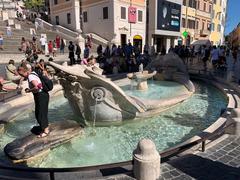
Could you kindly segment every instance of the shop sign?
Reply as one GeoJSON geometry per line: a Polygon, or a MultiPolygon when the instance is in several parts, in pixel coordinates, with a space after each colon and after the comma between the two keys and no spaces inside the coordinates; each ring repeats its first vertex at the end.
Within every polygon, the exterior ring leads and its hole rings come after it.
{"type": "Polygon", "coordinates": [[[137,9],[137,8],[130,6],[128,9],[128,19],[129,23],[136,23],[137,9]]]}
{"type": "Polygon", "coordinates": [[[158,0],[157,13],[157,29],[162,30],[175,31],[179,32],[180,30],[181,9],[181,5],[176,3],[174,3],[164,0],[158,0]]]}

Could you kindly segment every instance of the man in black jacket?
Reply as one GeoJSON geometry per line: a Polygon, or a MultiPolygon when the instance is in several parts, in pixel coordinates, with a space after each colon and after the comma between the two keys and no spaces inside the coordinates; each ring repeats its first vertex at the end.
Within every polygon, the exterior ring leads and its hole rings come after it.
{"type": "Polygon", "coordinates": [[[72,41],[70,41],[69,44],[68,48],[69,52],[70,65],[71,65],[75,64],[75,60],[74,53],[75,46],[74,46],[72,41]]]}

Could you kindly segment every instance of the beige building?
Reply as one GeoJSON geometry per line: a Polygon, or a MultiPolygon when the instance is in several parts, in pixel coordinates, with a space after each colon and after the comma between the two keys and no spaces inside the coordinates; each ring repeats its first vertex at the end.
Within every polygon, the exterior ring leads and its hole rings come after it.
{"type": "Polygon", "coordinates": [[[82,31],[86,34],[91,33],[103,38],[111,42],[118,44],[125,44],[129,42],[129,41],[142,47],[143,43],[145,40],[146,18],[146,4],[145,0],[81,0],[83,1],[75,0],[54,0],[50,2],[51,16],[51,20],[53,24],[59,24],[70,29],[82,31]],[[83,14],[80,17],[80,12],[83,14]]]}
{"type": "Polygon", "coordinates": [[[212,19],[211,30],[210,41],[211,41],[213,45],[222,45],[224,42],[224,35],[226,20],[227,2],[227,0],[213,0],[213,4],[212,19]]]}
{"type": "Polygon", "coordinates": [[[183,0],[182,13],[182,18],[181,35],[181,39],[182,43],[186,45],[190,45],[195,40],[196,26],[196,11],[197,0],[183,0]],[[183,36],[183,33],[186,32],[188,33],[188,36],[186,37],[183,36]]]}
{"type": "Polygon", "coordinates": [[[231,47],[240,47],[240,22],[235,29],[229,34],[229,42],[231,47]]]}
{"type": "Polygon", "coordinates": [[[195,27],[196,25],[195,38],[197,40],[208,39],[210,38],[211,28],[211,21],[212,21],[211,17],[213,5],[212,0],[198,0],[196,6],[196,18],[195,27]]]}

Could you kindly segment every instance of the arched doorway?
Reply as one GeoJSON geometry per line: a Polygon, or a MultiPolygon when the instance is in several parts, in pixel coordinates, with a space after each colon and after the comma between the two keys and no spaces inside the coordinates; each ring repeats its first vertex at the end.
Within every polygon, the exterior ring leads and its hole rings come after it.
{"type": "Polygon", "coordinates": [[[135,35],[133,38],[133,45],[138,47],[142,53],[142,36],[138,35],[135,35]]]}

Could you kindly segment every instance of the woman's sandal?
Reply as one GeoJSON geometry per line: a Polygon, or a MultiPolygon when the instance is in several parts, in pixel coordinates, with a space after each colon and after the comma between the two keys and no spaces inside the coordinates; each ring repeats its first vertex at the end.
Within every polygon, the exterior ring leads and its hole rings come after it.
{"type": "Polygon", "coordinates": [[[47,137],[50,133],[50,130],[49,132],[44,132],[40,134],[36,137],[41,138],[47,137]]]}

